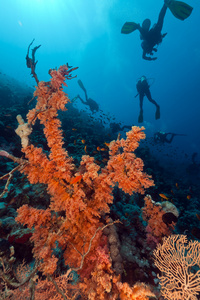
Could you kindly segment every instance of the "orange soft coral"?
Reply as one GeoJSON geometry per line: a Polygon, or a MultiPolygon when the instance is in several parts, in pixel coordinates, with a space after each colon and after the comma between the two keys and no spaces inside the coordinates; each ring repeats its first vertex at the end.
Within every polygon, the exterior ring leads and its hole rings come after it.
{"type": "Polygon", "coordinates": [[[130,195],[134,192],[144,193],[144,189],[149,187],[153,185],[153,182],[149,176],[143,172],[143,167],[144,165],[142,160],[136,156],[133,152],[139,145],[139,141],[145,138],[145,135],[143,131],[144,127],[141,128],[134,126],[131,131],[127,133],[127,139],[125,140],[123,139],[111,142],[109,147],[110,151],[110,158],[108,162],[108,166],[107,166],[109,173],[109,177],[113,183],[119,183],[119,188],[123,188],[124,192],[131,194],[130,195]]]}
{"type": "MultiPolygon", "coordinates": [[[[37,118],[44,126],[44,131],[50,151],[48,155],[43,153],[42,149],[28,143],[23,146],[23,151],[29,163],[21,171],[26,174],[31,183],[43,183],[47,185],[47,190],[51,197],[49,208],[45,210],[23,206],[19,208],[16,220],[30,228],[35,228],[31,239],[34,243],[33,252],[36,260],[40,262],[39,268],[46,275],[53,274],[56,270],[57,257],[53,255],[52,251],[58,244],[63,250],[63,256],[65,260],[65,264],[77,270],[86,268],[85,260],[87,256],[87,265],[94,258],[93,253],[96,252],[96,262],[100,260],[102,253],[94,250],[98,248],[101,234],[96,234],[99,229],[103,225],[100,220],[104,215],[110,211],[109,205],[113,200],[112,189],[116,184],[126,192],[130,194],[134,192],[144,193],[144,189],[154,184],[151,178],[143,172],[143,163],[141,159],[137,158],[133,152],[139,146],[139,141],[145,137],[143,128],[133,127],[131,131],[127,133],[127,139],[110,142],[110,158],[107,165],[102,169],[94,162],[94,158],[84,154],[78,168],[73,163],[72,159],[63,147],[63,139],[60,121],[57,117],[57,109],[66,110],[65,105],[69,100],[63,89],[64,80],[69,75],[68,66],[63,66],[56,70],[49,71],[52,78],[50,82],[40,82],[36,90],[37,103],[35,108],[30,111],[27,116],[29,128],[33,125],[37,118]],[[79,180],[73,180],[78,176],[79,180]]],[[[98,265],[94,262],[91,276],[96,279],[92,281],[96,289],[95,299],[99,299],[105,284],[112,281],[111,263],[106,264],[102,263],[103,269],[99,269],[98,265]]],[[[107,295],[112,294],[111,287],[107,287],[107,295]]]]}
{"type": "Polygon", "coordinates": [[[149,286],[148,286],[143,283],[137,283],[132,287],[131,287],[126,283],[122,283],[120,282],[116,284],[120,292],[120,299],[122,300],[126,300],[130,299],[131,300],[149,300],[150,297],[155,297],[155,294],[150,290],[149,286]]]}
{"type": "Polygon", "coordinates": [[[150,195],[148,195],[144,198],[145,204],[145,205],[142,210],[143,212],[142,214],[144,221],[148,222],[147,223],[146,231],[147,233],[147,241],[150,245],[152,241],[156,244],[157,244],[162,240],[163,236],[167,236],[171,234],[171,233],[174,228],[174,223],[172,224],[166,225],[163,221],[163,216],[165,213],[160,203],[158,202],[153,201],[150,195]]]}
{"type": "MultiPolygon", "coordinates": [[[[114,274],[113,270],[112,269],[112,263],[107,251],[106,247],[99,247],[101,246],[97,247],[94,253],[92,255],[91,253],[90,262],[92,262],[93,267],[91,273],[92,276],[88,277],[89,276],[84,276],[84,281],[78,285],[85,295],[86,293],[89,300],[109,300],[111,295],[113,300],[118,296],[118,291],[116,288],[115,284],[113,284],[113,280],[117,280],[117,278],[114,274]]],[[[88,267],[91,269],[91,266],[88,267]]]]}

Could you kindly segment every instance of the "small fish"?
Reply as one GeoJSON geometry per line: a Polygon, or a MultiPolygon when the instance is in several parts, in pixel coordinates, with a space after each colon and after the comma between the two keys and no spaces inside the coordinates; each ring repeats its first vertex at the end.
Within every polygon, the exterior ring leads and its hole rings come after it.
{"type": "Polygon", "coordinates": [[[104,159],[101,161],[106,162],[109,160],[107,158],[102,158],[104,159]]]}
{"type": "Polygon", "coordinates": [[[81,141],[84,145],[86,141],[83,139],[81,141]]]}
{"type": "Polygon", "coordinates": [[[87,152],[87,145],[85,145],[84,150],[86,154],[87,152]]]}
{"type": "Polygon", "coordinates": [[[72,131],[77,131],[77,129],[76,128],[72,128],[72,131]]]}
{"type": "Polygon", "coordinates": [[[101,164],[101,162],[97,160],[94,161],[94,162],[99,165],[101,164]]]}
{"type": "Polygon", "coordinates": [[[79,175],[75,177],[70,181],[70,184],[74,184],[78,182],[82,179],[82,175],[79,175]]]}
{"type": "Polygon", "coordinates": [[[107,151],[107,149],[105,148],[101,148],[100,151],[107,151]]]}
{"type": "Polygon", "coordinates": [[[200,214],[196,214],[197,219],[200,221],[200,214]]]}
{"type": "Polygon", "coordinates": [[[11,129],[13,129],[13,127],[8,125],[7,124],[6,128],[11,129]]]}
{"type": "Polygon", "coordinates": [[[76,140],[74,140],[74,145],[76,145],[76,140]]]}
{"type": "Polygon", "coordinates": [[[179,186],[177,182],[176,184],[176,188],[179,189],[179,186]]]}
{"type": "Polygon", "coordinates": [[[169,199],[166,195],[161,193],[162,194],[159,194],[160,197],[167,200],[169,199]]]}
{"type": "Polygon", "coordinates": [[[7,207],[13,204],[14,202],[15,204],[16,198],[13,198],[9,201],[10,202],[5,205],[7,207]]]}
{"type": "Polygon", "coordinates": [[[108,148],[110,144],[110,143],[104,142],[104,143],[108,148]]]}
{"type": "Polygon", "coordinates": [[[171,192],[174,196],[174,191],[172,190],[171,191],[171,192]]]}
{"type": "Polygon", "coordinates": [[[97,150],[98,151],[100,151],[100,147],[98,145],[97,150]]]}
{"type": "Polygon", "coordinates": [[[98,152],[97,151],[93,151],[93,154],[97,154],[98,152]]]}
{"type": "Polygon", "coordinates": [[[10,114],[5,114],[4,117],[12,117],[12,115],[10,114]]]}
{"type": "Polygon", "coordinates": [[[187,195],[187,199],[190,200],[191,199],[191,195],[187,195]]]}

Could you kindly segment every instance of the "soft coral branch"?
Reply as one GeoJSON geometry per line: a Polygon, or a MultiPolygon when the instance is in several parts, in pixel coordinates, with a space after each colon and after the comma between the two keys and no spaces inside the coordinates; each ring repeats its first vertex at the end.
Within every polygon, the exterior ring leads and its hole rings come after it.
{"type": "MultiPolygon", "coordinates": [[[[139,141],[145,137],[144,128],[132,127],[131,131],[127,133],[127,138],[111,142],[109,147],[110,159],[105,167],[101,168],[94,162],[94,158],[87,155],[83,156],[79,167],[75,167],[73,160],[63,146],[63,138],[60,121],[58,117],[58,109],[65,110],[65,105],[70,101],[62,89],[66,78],[70,79],[71,71],[67,66],[63,66],[56,70],[50,70],[51,82],[39,82],[34,95],[37,99],[36,107],[27,114],[28,125],[23,124],[25,129],[31,130],[37,119],[44,125],[44,132],[50,151],[47,155],[41,150],[28,142],[22,144],[22,149],[28,162],[21,171],[26,174],[31,183],[43,183],[47,185],[47,190],[51,197],[49,207],[45,210],[32,208],[25,205],[19,208],[16,220],[30,228],[35,228],[31,239],[34,243],[33,253],[37,261],[40,261],[39,269],[47,276],[55,273],[58,259],[53,253],[54,248],[59,246],[63,251],[63,256],[66,264],[75,269],[81,265],[82,272],[86,265],[83,259],[87,253],[87,264],[93,261],[93,271],[89,276],[98,277],[102,272],[101,288],[96,289],[96,299],[101,299],[100,294],[109,277],[111,288],[113,276],[109,255],[104,244],[99,249],[101,233],[96,234],[99,228],[103,227],[104,216],[110,212],[109,206],[113,201],[112,189],[116,184],[124,191],[130,194],[134,192],[144,193],[144,189],[154,184],[151,178],[143,172],[143,162],[133,153],[139,145],[139,141]],[[100,260],[102,265],[101,271],[98,267],[100,260]],[[80,179],[75,181],[76,175],[80,179]]],[[[98,285],[97,277],[93,282],[93,286],[98,285]]]]}

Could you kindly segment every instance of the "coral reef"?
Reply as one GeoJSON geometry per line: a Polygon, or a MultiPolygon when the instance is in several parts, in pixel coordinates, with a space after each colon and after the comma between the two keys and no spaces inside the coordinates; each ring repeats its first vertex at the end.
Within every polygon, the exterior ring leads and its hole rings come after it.
{"type": "MultiPolygon", "coordinates": [[[[0,115],[0,128],[2,133],[0,140],[0,173],[1,196],[0,211],[0,299],[29,299],[35,297],[36,300],[46,299],[138,299],[162,299],[157,275],[159,267],[163,276],[170,273],[169,266],[162,270],[162,261],[170,260],[165,251],[166,241],[163,237],[168,236],[169,241],[175,239],[174,246],[177,252],[177,245],[181,246],[186,258],[192,252],[185,242],[181,244],[177,237],[170,234],[187,232],[188,238],[200,238],[199,211],[199,187],[182,175],[178,176],[168,164],[161,167],[158,160],[150,153],[150,144],[144,133],[142,128],[134,127],[126,135],[122,132],[122,138],[103,125],[113,121],[100,110],[94,115],[85,111],[78,111],[64,92],[65,79],[70,79],[73,70],[67,65],[55,70],[50,70],[51,80],[47,82],[39,82],[32,100],[29,105],[30,110],[27,115],[27,107],[22,100],[21,104],[2,108],[0,115]],[[157,245],[159,256],[154,264],[153,252],[157,245]],[[154,182],[145,172],[152,175],[154,182]],[[17,119],[19,124],[15,134],[17,119]]],[[[174,281],[169,279],[176,299],[183,299],[174,281]]],[[[168,279],[159,276],[163,294],[166,290],[164,282],[168,279]]],[[[191,266],[192,274],[196,274],[198,266],[191,266]]],[[[198,284],[196,289],[191,297],[198,297],[198,284]]],[[[198,247],[193,244],[196,250],[192,253],[199,255],[198,247]]],[[[180,263],[176,263],[177,268],[181,268],[180,263]]]]}
{"type": "Polygon", "coordinates": [[[142,128],[134,127],[127,134],[127,139],[118,139],[109,143],[109,158],[105,166],[101,167],[95,163],[94,158],[83,154],[79,166],[74,165],[73,160],[63,146],[63,138],[60,121],[58,117],[58,110],[66,110],[65,105],[70,101],[63,90],[65,79],[69,77],[72,69],[65,65],[56,70],[50,70],[51,81],[47,82],[39,82],[34,95],[37,99],[37,104],[27,115],[27,124],[23,121],[22,117],[18,116],[19,126],[16,132],[20,136],[22,144],[22,150],[25,155],[25,159],[18,160],[9,156],[14,161],[19,162],[19,171],[26,175],[31,184],[44,183],[51,198],[49,205],[46,209],[30,207],[26,204],[20,207],[17,212],[16,221],[26,226],[32,230],[30,240],[33,244],[33,252],[37,268],[44,275],[52,280],[52,276],[58,271],[59,255],[57,255],[60,248],[66,266],[80,274],[81,281],[79,285],[84,296],[90,299],[115,299],[119,293],[117,286],[120,278],[116,276],[112,268],[112,261],[109,254],[107,241],[102,234],[102,230],[110,224],[105,225],[105,216],[111,211],[109,206],[113,201],[112,189],[117,186],[130,195],[134,192],[144,193],[144,189],[154,185],[151,177],[143,172],[143,161],[133,153],[139,145],[139,140],[146,138],[142,128]],[[49,150],[48,154],[41,148],[34,146],[28,139],[37,118],[44,127],[44,132],[49,150]]]}
{"type": "Polygon", "coordinates": [[[188,241],[186,235],[172,235],[169,237],[164,237],[162,246],[161,243],[154,252],[155,260],[155,264],[163,274],[160,277],[159,275],[161,287],[161,294],[168,300],[173,299],[177,300],[182,299],[198,299],[197,296],[200,291],[200,262],[199,258],[200,250],[200,243],[197,241],[188,241]]]}
{"type": "Polygon", "coordinates": [[[170,235],[175,226],[175,222],[170,222],[172,223],[167,224],[163,221],[164,217],[167,212],[175,212],[173,213],[177,215],[177,218],[179,214],[175,206],[169,202],[166,201],[161,204],[161,203],[153,201],[150,195],[148,195],[144,198],[145,204],[145,205],[143,209],[142,208],[143,214],[143,218],[147,223],[146,229],[147,235],[147,242],[150,246],[153,243],[157,244],[162,241],[162,237],[170,235]]]}

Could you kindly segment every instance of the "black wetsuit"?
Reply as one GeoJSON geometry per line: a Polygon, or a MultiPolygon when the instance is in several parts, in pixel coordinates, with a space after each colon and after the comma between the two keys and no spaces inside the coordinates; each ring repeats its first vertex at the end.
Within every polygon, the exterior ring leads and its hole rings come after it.
{"type": "Polygon", "coordinates": [[[143,50],[143,59],[150,60],[154,60],[157,58],[152,58],[145,55],[148,54],[153,55],[153,52],[157,52],[157,48],[156,50],[155,46],[161,43],[163,38],[166,34],[161,34],[162,29],[165,15],[167,10],[167,6],[164,4],[160,12],[157,23],[149,30],[146,30],[140,26],[139,26],[138,30],[140,31],[141,37],[141,38],[143,41],[141,45],[143,50]]]}
{"type": "Polygon", "coordinates": [[[171,133],[158,132],[154,134],[154,140],[156,143],[160,143],[162,144],[167,143],[171,143],[173,139],[176,134],[172,133],[171,133]],[[168,139],[167,136],[170,135],[172,136],[168,139]]]}
{"type": "Polygon", "coordinates": [[[144,96],[146,96],[150,102],[154,104],[156,107],[160,107],[159,106],[156,102],[156,101],[152,99],[151,93],[149,87],[149,85],[146,79],[142,81],[140,80],[139,80],[136,86],[139,96],[140,102],[140,112],[144,111],[143,110],[143,102],[144,96]]]}

